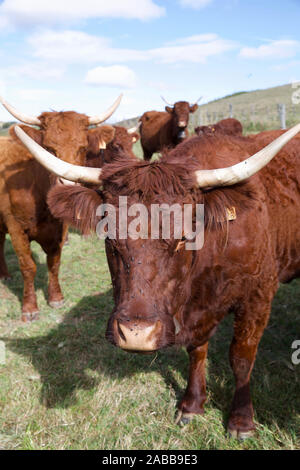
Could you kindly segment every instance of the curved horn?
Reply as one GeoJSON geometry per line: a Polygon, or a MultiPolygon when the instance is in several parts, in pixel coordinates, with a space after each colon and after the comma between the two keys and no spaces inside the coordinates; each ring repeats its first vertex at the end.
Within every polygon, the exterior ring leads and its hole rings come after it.
{"type": "Polygon", "coordinates": [[[202,96],[193,104],[197,104],[202,100],[203,96],[202,96]]]}
{"type": "Polygon", "coordinates": [[[175,105],[173,104],[172,104],[166,101],[164,97],[162,96],[161,95],[162,100],[168,105],[172,107],[175,105]]]}
{"type": "Polygon", "coordinates": [[[128,134],[132,134],[138,131],[141,125],[141,121],[140,120],[136,126],[129,129],[127,129],[128,134]]]}
{"type": "Polygon", "coordinates": [[[29,116],[22,113],[18,111],[12,106],[8,103],[0,96],[0,101],[2,104],[10,114],[18,120],[26,124],[32,125],[41,126],[41,121],[36,117],[29,116]]]}
{"type": "Polygon", "coordinates": [[[97,116],[89,117],[89,124],[92,125],[98,125],[102,123],[108,119],[114,113],[118,107],[122,99],[123,95],[124,94],[120,94],[119,96],[110,108],[108,108],[106,112],[102,113],[102,114],[97,116]]]}
{"type": "Polygon", "coordinates": [[[200,170],[195,172],[198,184],[200,188],[222,186],[230,186],[239,183],[252,176],[260,170],[272,160],[273,158],[281,149],[285,145],[300,131],[300,124],[297,124],[267,146],[255,154],[245,160],[230,167],[210,170],[200,170]]]}
{"type": "Polygon", "coordinates": [[[89,183],[99,184],[101,176],[101,169],[97,168],[92,168],[70,164],[56,157],[44,149],[26,134],[19,126],[15,126],[15,133],[29,151],[41,165],[42,165],[48,170],[58,176],[70,181],[84,183],[84,182],[89,183]]]}

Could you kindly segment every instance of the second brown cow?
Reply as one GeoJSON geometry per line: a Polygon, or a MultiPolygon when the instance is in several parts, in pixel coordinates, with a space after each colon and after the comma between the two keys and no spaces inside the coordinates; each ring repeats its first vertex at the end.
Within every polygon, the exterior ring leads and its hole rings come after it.
{"type": "Polygon", "coordinates": [[[153,154],[162,150],[165,148],[173,148],[188,137],[189,114],[195,112],[199,105],[196,103],[192,105],[185,101],[178,101],[172,106],[165,106],[165,112],[151,111],[146,112],[140,117],[141,125],[140,131],[141,137],[141,143],[143,150],[145,160],[150,160],[153,154]]]}

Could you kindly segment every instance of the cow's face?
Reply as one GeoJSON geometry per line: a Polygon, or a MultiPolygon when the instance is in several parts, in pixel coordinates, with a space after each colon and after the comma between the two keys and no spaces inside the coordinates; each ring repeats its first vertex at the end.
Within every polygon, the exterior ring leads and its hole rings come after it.
{"type": "Polygon", "coordinates": [[[195,112],[198,107],[197,103],[192,106],[187,102],[181,101],[174,104],[172,108],[168,106],[165,108],[168,113],[172,114],[176,130],[177,138],[182,141],[186,136],[186,129],[188,125],[189,121],[189,113],[195,112]]]}
{"type": "MultiPolygon", "coordinates": [[[[176,333],[176,324],[175,315],[180,313],[189,296],[189,284],[187,280],[191,271],[193,256],[191,252],[184,249],[184,237],[177,239],[171,238],[167,240],[150,238],[134,240],[130,238],[123,240],[117,235],[117,239],[106,239],[106,251],[112,279],[114,291],[115,308],[109,320],[105,337],[113,344],[129,351],[150,352],[174,344],[176,333]]],[[[149,229],[151,225],[151,217],[149,217],[149,229]]],[[[128,218],[128,226],[133,219],[128,218]]]]}
{"type": "MultiPolygon", "coordinates": [[[[136,239],[127,235],[125,239],[119,231],[120,209],[119,197],[107,190],[101,193],[81,188],[64,188],[56,187],[50,193],[48,200],[49,207],[55,216],[83,228],[81,224],[86,224],[85,219],[91,214],[91,225],[94,230],[101,219],[95,216],[97,209],[102,204],[113,206],[116,210],[116,233],[115,238],[107,238],[105,242],[107,257],[113,285],[115,307],[108,322],[106,337],[111,343],[127,351],[144,352],[150,352],[174,344],[178,326],[175,316],[180,314],[190,295],[189,291],[191,284],[188,280],[193,262],[193,252],[185,249],[185,235],[174,237],[174,227],[171,216],[171,236],[167,239],[154,239],[150,237],[151,217],[150,205],[146,206],[142,198],[137,194],[127,198],[128,209],[134,204],[142,204],[149,209],[147,221],[149,229],[149,237],[136,239]],[[85,214],[85,216],[78,218],[78,214],[85,214]],[[69,212],[73,204],[72,214],[69,212]],[[85,204],[80,209],[78,205],[85,204]]],[[[128,228],[137,216],[126,216],[128,228]]],[[[154,200],[156,204],[164,201],[164,193],[154,200]]],[[[184,202],[175,200],[165,202],[169,205],[184,202]]]]}
{"type": "Polygon", "coordinates": [[[40,130],[26,125],[20,125],[23,130],[40,145],[59,158],[73,164],[80,165],[84,165],[86,154],[89,144],[89,137],[92,133],[99,136],[98,141],[106,144],[112,140],[114,132],[111,126],[105,126],[94,129],[89,129],[89,119],[86,115],[73,112],[49,112],[42,114],[39,118],[41,122],[40,130]]]}

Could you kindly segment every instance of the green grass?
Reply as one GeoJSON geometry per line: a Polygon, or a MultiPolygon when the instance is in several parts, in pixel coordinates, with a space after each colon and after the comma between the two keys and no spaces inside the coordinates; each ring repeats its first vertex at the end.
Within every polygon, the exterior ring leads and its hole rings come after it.
{"type": "Polygon", "coordinates": [[[183,348],[171,348],[150,356],[128,354],[110,345],[105,339],[106,324],[113,305],[111,285],[103,243],[95,237],[83,238],[71,231],[69,246],[64,246],[60,278],[66,301],[63,309],[55,310],[48,307],[45,296],[47,275],[44,255],[37,243],[31,243],[38,269],[36,286],[41,313],[40,320],[31,324],[20,323],[22,283],[16,257],[8,237],[6,245],[6,256],[13,279],[10,283],[0,282],[0,337],[6,344],[6,365],[0,366],[0,449],[248,449],[300,449],[300,366],[291,365],[291,343],[300,337],[300,280],[281,287],[274,302],[271,320],[262,340],[252,378],[252,394],[258,425],[257,437],[243,443],[228,439],[225,431],[233,390],[233,380],[228,361],[228,349],[232,332],[232,318],[226,319],[210,342],[207,376],[208,382],[208,399],[205,416],[195,418],[185,429],[174,425],[174,415],[177,402],[185,390],[188,370],[188,357],[183,348]]]}

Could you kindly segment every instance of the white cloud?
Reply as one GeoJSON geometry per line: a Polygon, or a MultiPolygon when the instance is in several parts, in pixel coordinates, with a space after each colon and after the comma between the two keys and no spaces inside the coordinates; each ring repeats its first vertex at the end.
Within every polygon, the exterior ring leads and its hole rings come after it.
{"type": "Polygon", "coordinates": [[[172,64],[177,63],[189,62],[196,63],[205,63],[208,57],[223,53],[236,47],[234,42],[220,38],[215,34],[196,35],[185,38],[181,38],[162,47],[149,50],[143,50],[114,48],[108,38],[95,36],[79,31],[70,30],[57,32],[51,30],[47,30],[33,35],[29,38],[29,42],[33,49],[33,55],[41,60],[52,60],[56,62],[71,63],[110,63],[136,61],[155,60],[159,62],[172,64]]]}
{"type": "Polygon", "coordinates": [[[0,7],[0,25],[11,25],[18,26],[22,25],[29,26],[36,25],[40,26],[44,25],[65,24],[75,23],[94,18],[120,18],[146,20],[159,17],[165,14],[165,9],[159,6],[152,0],[83,0],[53,0],[49,1],[33,0],[4,0],[0,7]]]}
{"type": "Polygon", "coordinates": [[[194,9],[200,9],[205,7],[213,2],[215,0],[179,0],[180,5],[184,7],[190,7],[194,9]]]}
{"type": "Polygon", "coordinates": [[[241,49],[240,54],[241,57],[253,59],[281,59],[294,57],[300,50],[300,42],[295,40],[275,40],[265,44],[261,45],[257,48],[253,47],[245,47],[241,49]]]}
{"type": "Polygon", "coordinates": [[[135,88],[137,81],[136,76],[133,70],[126,66],[118,65],[114,65],[109,67],[104,67],[100,66],[90,70],[88,72],[85,79],[85,83],[96,86],[105,86],[127,88],[135,88]]]}
{"type": "Polygon", "coordinates": [[[218,37],[217,35],[212,34],[208,35],[192,36],[188,38],[183,38],[176,41],[177,45],[171,46],[171,45],[151,50],[149,53],[151,57],[163,63],[170,63],[170,64],[187,62],[194,63],[205,63],[208,57],[220,54],[233,49],[236,48],[236,44],[232,41],[226,40],[218,37]]]}
{"type": "Polygon", "coordinates": [[[98,36],[94,36],[80,31],[69,30],[57,32],[52,30],[47,30],[33,35],[27,40],[34,50],[33,55],[39,59],[61,61],[68,63],[88,63],[101,62],[112,63],[118,61],[126,62],[132,60],[144,60],[145,54],[141,51],[129,49],[112,48],[110,39],[98,36]]]}
{"type": "Polygon", "coordinates": [[[167,45],[182,45],[192,43],[200,43],[212,41],[218,38],[217,34],[211,33],[207,33],[209,34],[203,34],[195,35],[183,38],[179,38],[169,42],[165,44],[167,45]]]}

